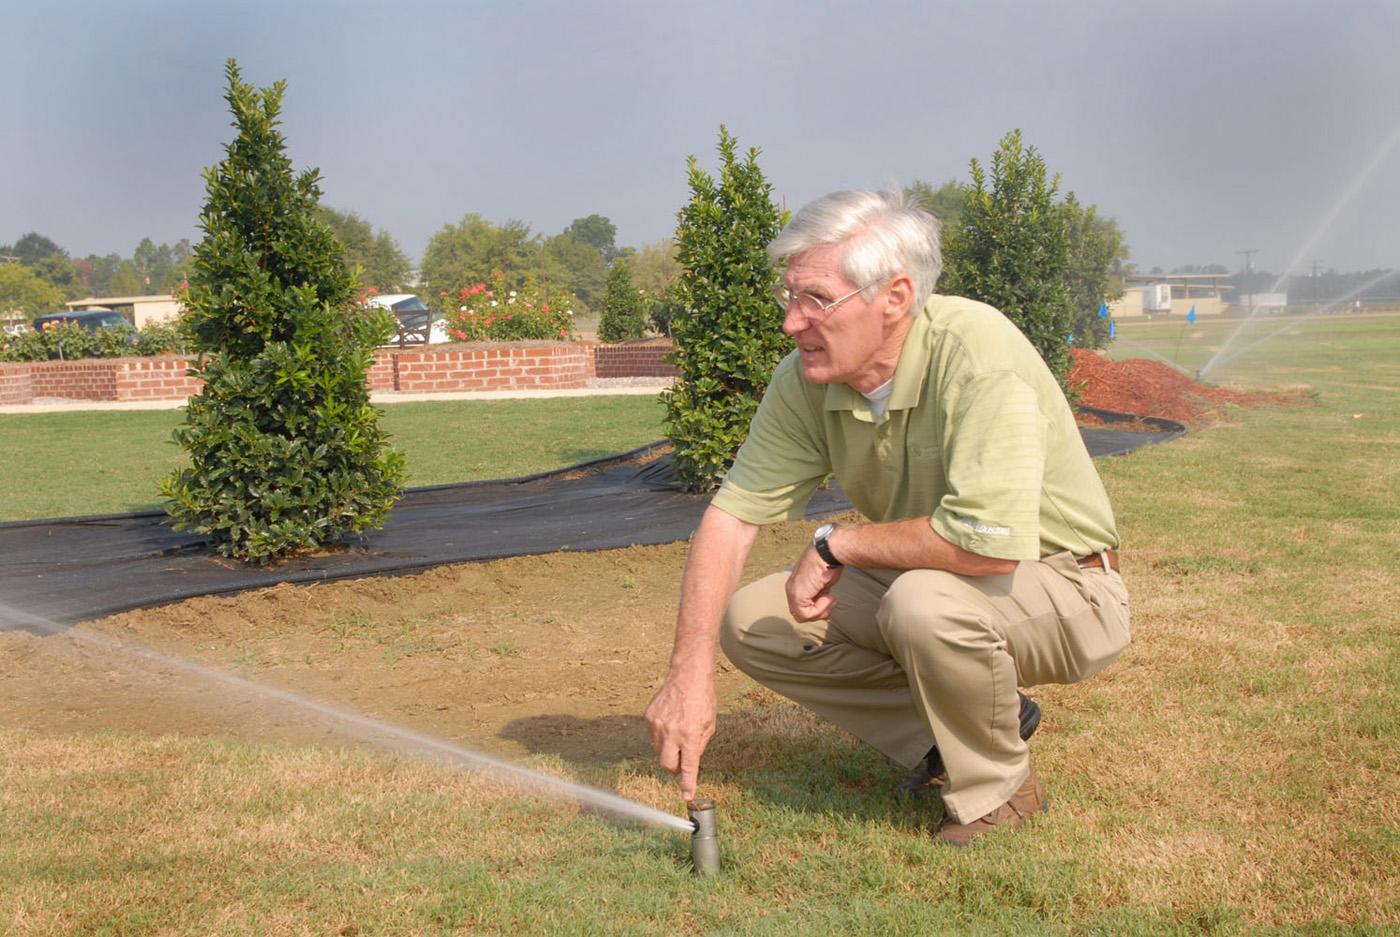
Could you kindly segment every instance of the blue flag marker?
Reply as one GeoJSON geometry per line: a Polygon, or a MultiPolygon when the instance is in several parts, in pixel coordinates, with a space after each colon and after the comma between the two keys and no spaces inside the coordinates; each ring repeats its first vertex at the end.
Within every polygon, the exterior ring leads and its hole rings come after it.
{"type": "Polygon", "coordinates": [[[1102,319],[1109,317],[1109,312],[1107,308],[1106,303],[1101,303],[1098,312],[1098,317],[1102,319]]]}
{"type": "Polygon", "coordinates": [[[1072,332],[1068,334],[1067,340],[1067,344],[1072,346],[1074,337],[1074,335],[1072,332]]]}
{"type": "Polygon", "coordinates": [[[1116,337],[1116,323],[1114,320],[1110,320],[1109,329],[1109,338],[1111,339],[1116,337]]]}
{"type": "Polygon", "coordinates": [[[1194,305],[1193,305],[1187,315],[1186,320],[1189,323],[1193,324],[1196,320],[1196,313],[1194,305]]]}

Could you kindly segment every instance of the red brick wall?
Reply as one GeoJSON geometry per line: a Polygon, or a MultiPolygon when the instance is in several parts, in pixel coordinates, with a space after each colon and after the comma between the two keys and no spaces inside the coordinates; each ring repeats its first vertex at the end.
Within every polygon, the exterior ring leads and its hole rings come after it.
{"type": "Polygon", "coordinates": [[[577,388],[584,386],[592,371],[592,350],[588,345],[544,342],[510,342],[506,343],[464,343],[427,349],[393,350],[393,389],[402,392],[422,392],[577,388]]]}
{"type": "MultiPolygon", "coordinates": [[[[672,345],[656,340],[612,345],[543,342],[463,343],[414,349],[378,349],[367,377],[373,391],[425,392],[580,388],[592,377],[675,376],[676,369],[660,360],[672,345]]],[[[0,364],[0,403],[27,403],[34,397],[98,400],[182,399],[198,392],[201,382],[185,375],[190,359],[181,355],[106,359],[0,364]]]]}
{"type": "Polygon", "coordinates": [[[596,347],[596,376],[600,378],[643,377],[674,377],[679,373],[677,368],[663,360],[664,355],[671,351],[673,344],[667,339],[651,339],[617,344],[601,344],[596,347]]]}
{"type": "Polygon", "coordinates": [[[180,399],[188,397],[199,392],[203,382],[186,374],[191,359],[181,356],[159,356],[116,359],[116,400],[180,399]]]}
{"type": "Polygon", "coordinates": [[[29,365],[32,392],[35,397],[56,397],[73,399],[106,401],[117,399],[115,373],[118,359],[85,359],[76,361],[58,361],[36,362],[29,365]]]}
{"type": "Polygon", "coordinates": [[[395,385],[394,381],[395,367],[394,357],[397,352],[385,349],[380,349],[375,352],[374,359],[367,373],[367,382],[371,391],[392,391],[395,385]]]}
{"type": "Polygon", "coordinates": [[[0,405],[11,404],[25,404],[31,402],[33,397],[32,381],[28,364],[22,363],[0,363],[0,405]]]}

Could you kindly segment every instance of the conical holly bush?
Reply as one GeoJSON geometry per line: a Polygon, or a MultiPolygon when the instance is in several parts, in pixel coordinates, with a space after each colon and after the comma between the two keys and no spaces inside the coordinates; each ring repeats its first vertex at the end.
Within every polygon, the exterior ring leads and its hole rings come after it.
{"type": "Polygon", "coordinates": [[[191,399],[174,439],[188,453],[190,463],[159,483],[175,527],[208,536],[222,554],[257,564],[316,549],[348,535],[382,527],[403,486],[403,456],[388,445],[365,381],[376,348],[394,331],[389,313],[361,305],[356,279],[333,232],[317,220],[319,173],[313,169],[294,173],[278,126],[285,81],[260,89],[243,82],[234,60],[227,64],[227,98],[237,132],[218,165],[205,171],[207,198],[199,222],[205,236],[194,252],[182,324],[197,359],[190,372],[204,381],[202,392],[191,399]]]}

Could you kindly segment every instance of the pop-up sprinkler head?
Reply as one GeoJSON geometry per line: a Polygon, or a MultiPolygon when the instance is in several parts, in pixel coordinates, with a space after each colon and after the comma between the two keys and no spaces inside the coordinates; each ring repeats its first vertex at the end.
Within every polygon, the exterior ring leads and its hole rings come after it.
{"type": "Polygon", "coordinates": [[[702,876],[708,876],[718,874],[720,870],[720,854],[716,828],[716,800],[707,798],[692,800],[689,805],[689,816],[694,826],[691,847],[692,861],[695,873],[702,876]]]}

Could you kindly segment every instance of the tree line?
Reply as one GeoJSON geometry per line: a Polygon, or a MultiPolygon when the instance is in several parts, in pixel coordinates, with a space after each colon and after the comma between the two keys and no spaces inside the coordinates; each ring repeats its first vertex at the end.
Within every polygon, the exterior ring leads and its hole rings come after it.
{"type": "MultiPolygon", "coordinates": [[[[318,205],[317,218],[330,228],[344,247],[347,261],[360,269],[360,284],[381,292],[420,291],[439,314],[450,312],[447,295],[500,271],[513,288],[535,280],[576,296],[581,312],[600,312],[609,270],[619,261],[625,261],[632,284],[644,293],[659,294],[680,272],[669,240],[636,248],[616,245],[616,225],[604,215],[594,214],[573,220],[565,230],[549,237],[532,231],[527,224],[513,219],[499,225],[474,212],[446,225],[432,236],[417,271],[394,237],[353,212],[318,205]]],[[[44,234],[29,231],[12,244],[0,245],[0,313],[17,313],[27,318],[61,309],[63,302],[82,298],[174,293],[188,278],[193,249],[188,239],[165,245],[144,237],[128,258],[118,254],[75,256],[44,234]]]]}

